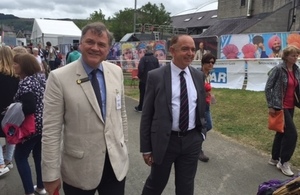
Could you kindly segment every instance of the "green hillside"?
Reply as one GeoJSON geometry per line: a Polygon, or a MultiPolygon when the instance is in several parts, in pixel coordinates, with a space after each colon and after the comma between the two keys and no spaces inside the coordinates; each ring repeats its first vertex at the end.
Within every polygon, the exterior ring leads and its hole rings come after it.
{"type": "Polygon", "coordinates": [[[17,17],[13,15],[6,15],[2,13],[0,13],[0,27],[1,29],[2,25],[10,28],[12,31],[17,32],[20,30],[25,31],[31,31],[32,29],[34,19],[20,18],[17,17]]]}

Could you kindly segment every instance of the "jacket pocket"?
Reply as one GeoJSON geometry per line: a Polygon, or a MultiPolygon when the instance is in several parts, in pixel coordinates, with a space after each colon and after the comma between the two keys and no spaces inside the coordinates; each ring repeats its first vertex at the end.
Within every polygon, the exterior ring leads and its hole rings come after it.
{"type": "Polygon", "coordinates": [[[64,150],[64,152],[65,154],[75,158],[82,159],[84,156],[84,152],[83,151],[69,150],[64,150]]]}

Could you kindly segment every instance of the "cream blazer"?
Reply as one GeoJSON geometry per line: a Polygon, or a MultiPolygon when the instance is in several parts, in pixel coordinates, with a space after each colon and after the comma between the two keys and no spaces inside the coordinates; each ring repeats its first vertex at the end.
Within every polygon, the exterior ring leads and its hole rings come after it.
{"type": "Polygon", "coordinates": [[[61,68],[55,70],[51,72],[47,81],[44,99],[43,128],[42,141],[42,173],[43,181],[53,181],[61,177],[63,181],[73,186],[81,189],[88,190],[96,188],[100,182],[104,165],[106,151],[107,151],[116,177],[119,181],[123,180],[127,173],[129,164],[128,153],[126,144],[128,140],[128,134],[127,117],[125,107],[123,76],[121,68],[114,64],[102,61],[106,88],[106,118],[104,123],[99,106],[90,81],[86,79],[88,76],[84,69],[80,59],[61,68]],[[121,105],[117,106],[118,101],[121,105]]]}

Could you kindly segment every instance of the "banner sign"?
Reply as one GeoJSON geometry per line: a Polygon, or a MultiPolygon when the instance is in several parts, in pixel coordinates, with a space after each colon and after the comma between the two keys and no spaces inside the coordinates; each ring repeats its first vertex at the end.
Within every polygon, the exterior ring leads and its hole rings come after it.
{"type": "Polygon", "coordinates": [[[224,35],[220,36],[219,41],[219,55],[221,59],[235,59],[256,58],[282,58],[282,49],[286,48],[288,45],[292,45],[296,46],[300,48],[300,36],[299,32],[280,32],[276,33],[244,34],[236,34],[224,35]]]}
{"type": "Polygon", "coordinates": [[[214,66],[214,68],[212,72],[211,73],[211,81],[212,87],[217,88],[223,88],[238,89],[242,89],[243,87],[245,76],[245,62],[243,61],[230,61],[218,60],[214,66]]]}
{"type": "Polygon", "coordinates": [[[248,66],[247,73],[247,83],[246,90],[260,91],[264,91],[265,86],[268,78],[268,72],[275,66],[282,62],[283,61],[278,59],[270,60],[265,60],[262,59],[258,60],[248,60],[247,62],[248,66]]]}

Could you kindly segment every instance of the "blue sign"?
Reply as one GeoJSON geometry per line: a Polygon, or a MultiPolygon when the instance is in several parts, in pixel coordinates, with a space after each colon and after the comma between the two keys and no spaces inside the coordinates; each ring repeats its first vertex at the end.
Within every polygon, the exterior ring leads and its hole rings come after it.
{"type": "Polygon", "coordinates": [[[211,79],[211,83],[220,83],[227,84],[227,68],[225,67],[217,67],[219,68],[214,68],[212,72],[210,73],[211,79]]]}

